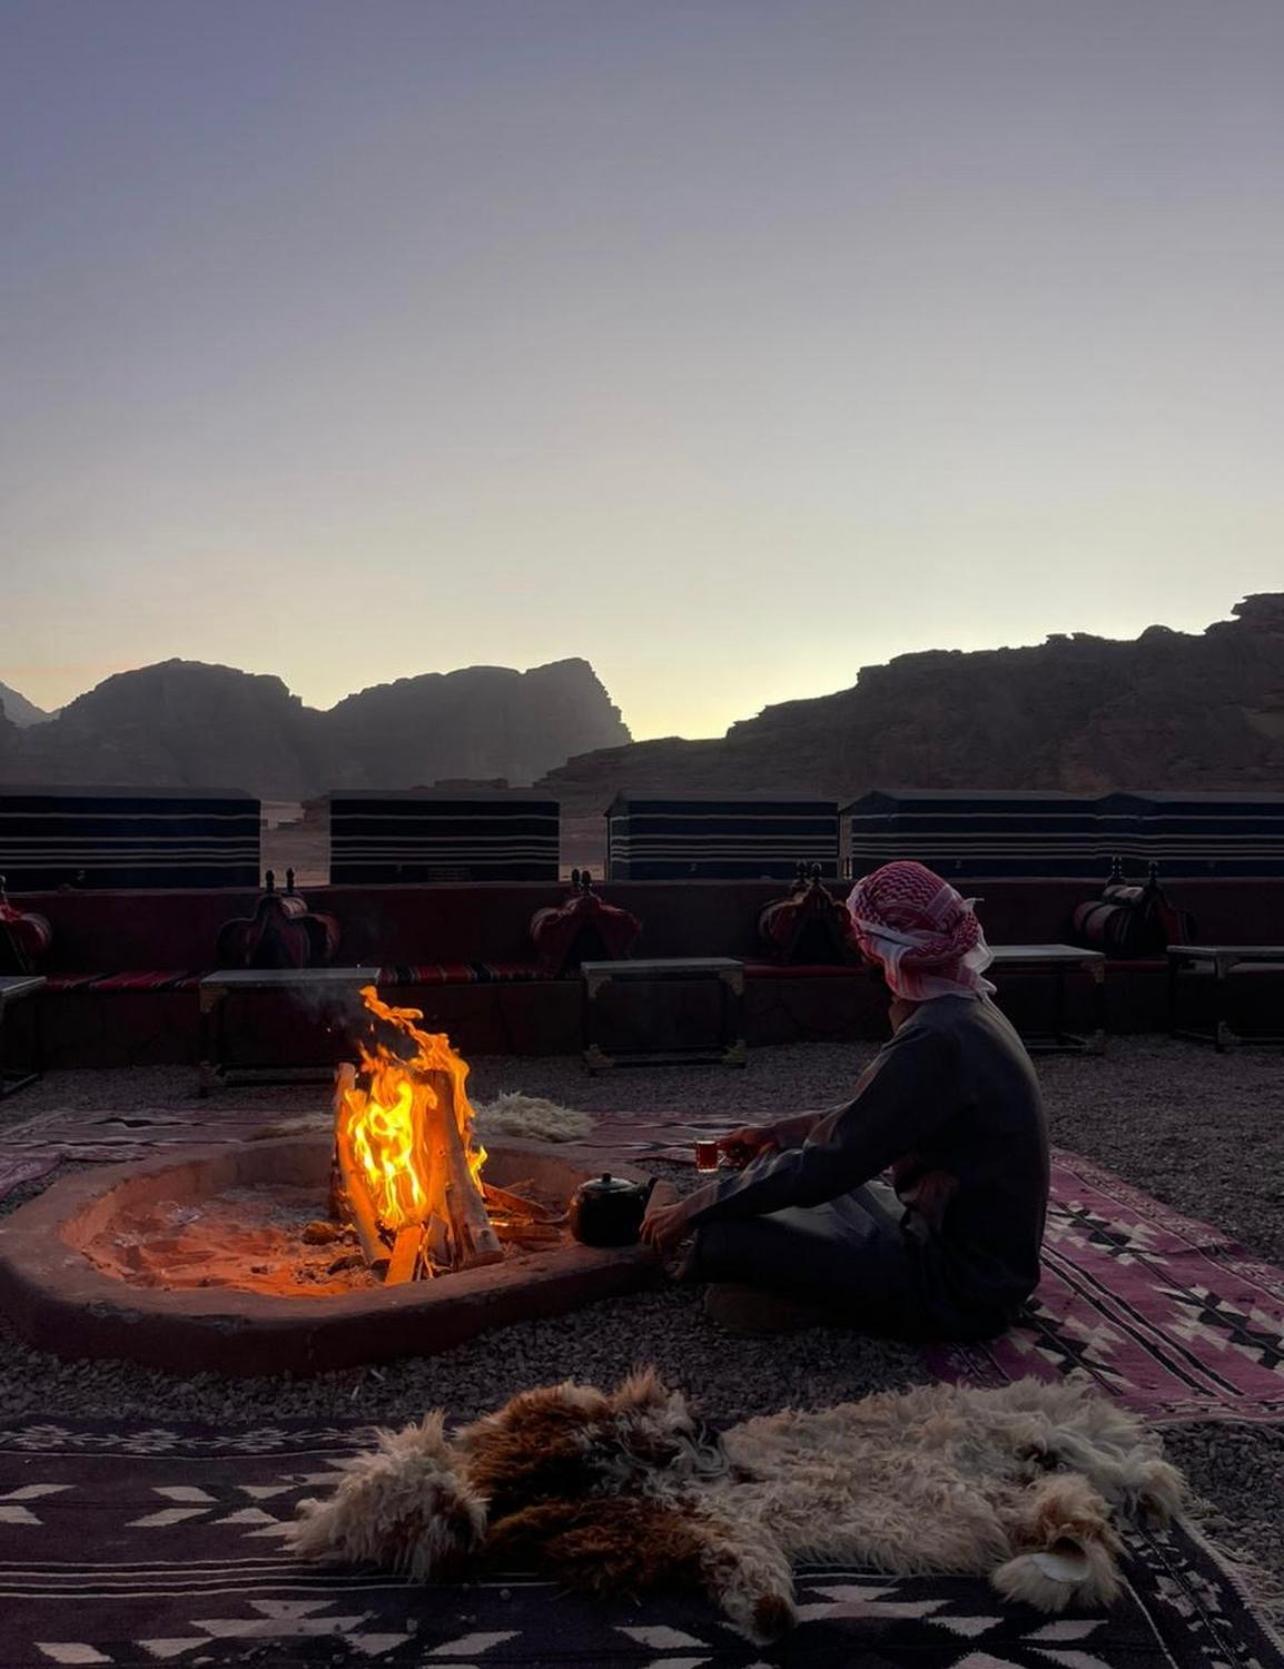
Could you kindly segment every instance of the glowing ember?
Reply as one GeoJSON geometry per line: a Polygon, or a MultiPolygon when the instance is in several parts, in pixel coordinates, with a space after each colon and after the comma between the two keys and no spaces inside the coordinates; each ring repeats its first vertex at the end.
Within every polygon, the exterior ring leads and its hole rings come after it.
{"type": "Polygon", "coordinates": [[[370,1262],[379,1261],[382,1237],[390,1236],[391,1280],[496,1260],[503,1255],[486,1213],[480,1177],[486,1154],[472,1139],[473,1112],[466,1093],[468,1065],[451,1047],[447,1037],[422,1031],[420,1010],[391,1007],[380,1000],[372,986],[361,992],[367,1010],[414,1046],[404,1057],[381,1043],[359,1044],[360,1068],[341,1070],[336,1096],[336,1154],[344,1192],[370,1262]]]}

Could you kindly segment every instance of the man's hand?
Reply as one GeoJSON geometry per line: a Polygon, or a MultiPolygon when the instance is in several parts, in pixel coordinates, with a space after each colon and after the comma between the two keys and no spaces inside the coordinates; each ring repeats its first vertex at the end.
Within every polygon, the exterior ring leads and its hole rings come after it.
{"type": "Polygon", "coordinates": [[[641,1241],[662,1257],[675,1248],[689,1231],[678,1204],[651,1204],[647,1209],[640,1231],[641,1241]]]}
{"type": "Polygon", "coordinates": [[[777,1143],[773,1130],[769,1127],[748,1125],[740,1128],[719,1139],[718,1148],[731,1166],[737,1169],[743,1169],[759,1157],[776,1149],[777,1143]]]}

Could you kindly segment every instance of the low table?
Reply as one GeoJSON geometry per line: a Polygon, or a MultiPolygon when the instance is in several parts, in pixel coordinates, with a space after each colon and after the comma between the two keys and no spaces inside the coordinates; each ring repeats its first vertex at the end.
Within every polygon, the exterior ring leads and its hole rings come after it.
{"type": "Polygon", "coordinates": [[[1284,1046],[1284,1036],[1274,1035],[1243,1037],[1233,1031],[1228,1022],[1226,1008],[1229,977],[1234,973],[1256,972],[1273,969],[1284,975],[1284,945],[1169,945],[1167,949],[1169,968],[1169,1026],[1171,1035],[1194,1041],[1213,1044],[1219,1053],[1238,1045],[1284,1046]],[[1212,974],[1214,989],[1214,1010],[1210,1029],[1179,1028],[1177,1024],[1177,996],[1180,976],[1183,972],[1205,976],[1212,974]]]}
{"type": "Polygon", "coordinates": [[[19,975],[0,977],[0,1100],[14,1093],[38,1079],[43,1071],[43,1049],[39,1003],[31,1003],[30,1051],[27,1065],[14,1072],[7,1064],[8,1009],[26,999],[33,998],[47,985],[44,976],[19,975]]]}
{"type": "Polygon", "coordinates": [[[336,968],[253,970],[244,969],[216,971],[204,977],[199,984],[200,1028],[199,1094],[206,1097],[214,1087],[231,1082],[234,1073],[241,1082],[271,1083],[324,1080],[333,1075],[333,1065],[288,1067],[225,1060],[227,1037],[225,1006],[228,996],[259,992],[282,994],[298,993],[313,1002],[328,995],[337,999],[377,980],[377,969],[346,967],[336,968]]]}
{"type": "Polygon", "coordinates": [[[584,962],[581,967],[584,984],[583,1034],[585,1062],[591,1072],[617,1066],[676,1063],[745,1066],[748,1060],[743,1027],[744,963],[734,958],[694,957],[584,962]],[[717,1033],[706,1041],[678,1047],[639,1047],[607,1051],[602,1045],[600,996],[612,985],[630,987],[645,1015],[646,1004],[654,1002],[662,989],[686,982],[719,986],[717,1033]]]}
{"type": "Polygon", "coordinates": [[[1033,1034],[1024,1039],[1031,1052],[1066,1052],[1104,1054],[1106,1046],[1106,1017],[1105,994],[1106,958],[1103,952],[1057,943],[992,945],[993,960],[986,973],[996,976],[1007,970],[1051,975],[1054,983],[1053,1006],[1050,1032],[1033,1034]],[[1086,1035],[1069,1032],[1065,1026],[1065,989],[1067,975],[1073,971],[1085,971],[1092,982],[1093,993],[1094,1029],[1086,1035]]]}

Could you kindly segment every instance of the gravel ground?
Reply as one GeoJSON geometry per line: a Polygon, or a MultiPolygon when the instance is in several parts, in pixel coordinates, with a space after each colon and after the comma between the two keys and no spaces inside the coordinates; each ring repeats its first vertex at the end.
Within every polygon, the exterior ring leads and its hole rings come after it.
{"type": "MultiPolygon", "coordinates": [[[[893,1344],[818,1330],[783,1339],[740,1341],[715,1333],[704,1321],[697,1292],[671,1287],[606,1302],[564,1317],[521,1324],[442,1356],[296,1381],[178,1378],[122,1364],[65,1364],[23,1345],[0,1321],[0,1414],[230,1422],[285,1419],[402,1421],[438,1404],[468,1418],[523,1387],[571,1375],[608,1382],[642,1360],[653,1361],[712,1418],[729,1421],[789,1404],[814,1407],[923,1378],[916,1354],[893,1344]]],[[[1039,1063],[1054,1142],[1096,1159],[1182,1211],[1215,1222],[1263,1257],[1284,1264],[1284,1063],[1277,1054],[1245,1052],[1229,1056],[1165,1039],[1120,1039],[1105,1058],[1043,1057],[1039,1063]]],[[[478,1058],[470,1085],[479,1099],[514,1088],[601,1113],[728,1113],[758,1119],[838,1100],[869,1053],[868,1046],[800,1045],[755,1052],[745,1072],[668,1067],[589,1078],[575,1059],[478,1058]]],[[[1284,1586],[1284,1430],[1199,1424],[1166,1434],[1169,1450],[1209,1506],[1209,1528],[1224,1545],[1252,1559],[1284,1586]]],[[[16,1122],[55,1108],[132,1109],[192,1102],[195,1076],[188,1070],[156,1068],[125,1072],[59,1072],[0,1106],[0,1123],[16,1122]]],[[[314,1109],[323,1089],[294,1086],[229,1091],[209,1107],[259,1105],[293,1111],[314,1109]]],[[[35,1183],[0,1205],[3,1212],[40,1189],[35,1183]]],[[[688,1186],[692,1174],[675,1167],[656,1167],[688,1186]]]]}

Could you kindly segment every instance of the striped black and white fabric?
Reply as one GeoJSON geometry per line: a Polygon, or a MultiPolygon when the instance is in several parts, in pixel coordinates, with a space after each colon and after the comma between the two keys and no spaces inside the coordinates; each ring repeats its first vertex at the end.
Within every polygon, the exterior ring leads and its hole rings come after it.
{"type": "Polygon", "coordinates": [[[491,881],[556,881],[559,875],[560,807],[557,801],[505,790],[333,793],[329,798],[332,884],[361,884],[491,881]]]}
{"type": "Polygon", "coordinates": [[[257,888],[260,876],[260,801],[237,790],[115,787],[70,788],[33,786],[0,788],[0,869],[11,892],[53,890],[65,886],[89,889],[257,888]]]}
{"type": "Polygon", "coordinates": [[[870,792],[842,809],[847,873],[856,879],[891,861],[912,858],[948,879],[1081,877],[1100,879],[1108,870],[1111,857],[1120,853],[1132,816],[1109,809],[1103,819],[1101,798],[1080,798],[1055,792],[916,791],[870,792]]]}
{"type": "Polygon", "coordinates": [[[838,813],[835,801],[756,796],[729,798],[675,798],[627,793],[617,796],[608,811],[607,867],[610,878],[620,880],[793,878],[799,862],[818,865],[824,877],[835,877],[838,872],[838,813]]]}
{"type": "Polygon", "coordinates": [[[1134,804],[1137,829],[1136,852],[1142,863],[1154,863],[1165,879],[1208,877],[1264,878],[1284,876],[1284,795],[1247,795],[1212,793],[1163,794],[1139,793],[1128,797],[1134,804]]]}
{"type": "Polygon", "coordinates": [[[1262,878],[1284,875],[1284,796],[1122,793],[1083,798],[1052,791],[909,790],[869,793],[842,809],[846,872],[855,879],[894,859],[918,859],[952,882],[1003,879],[1102,879],[1115,856],[1122,860],[1125,873],[1143,877],[1153,862],[1164,880],[1223,877],[1262,878]]]}

